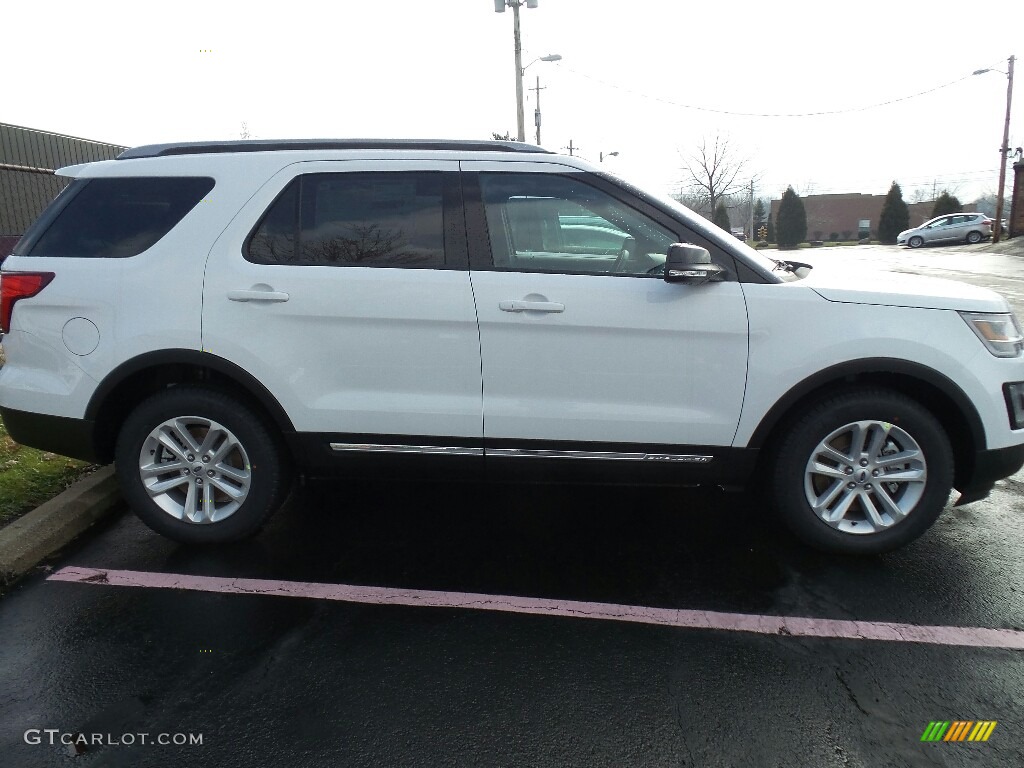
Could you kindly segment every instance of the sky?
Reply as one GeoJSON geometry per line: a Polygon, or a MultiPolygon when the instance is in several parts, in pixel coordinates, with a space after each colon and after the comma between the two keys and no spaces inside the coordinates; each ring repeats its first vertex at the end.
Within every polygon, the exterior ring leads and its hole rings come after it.
{"type": "MultiPolygon", "coordinates": [[[[1007,69],[1007,57],[1024,54],[1024,10],[1017,0],[992,0],[979,6],[935,0],[862,0],[856,3],[635,0],[539,0],[539,8],[521,10],[526,89],[541,81],[542,146],[597,162],[603,151],[608,169],[657,193],[679,193],[686,178],[685,163],[701,142],[727,136],[758,196],[778,197],[788,184],[802,194],[837,192],[884,193],[896,179],[909,200],[947,188],[966,202],[996,191],[1008,78],[1000,71],[971,76],[979,68],[1007,69]],[[547,54],[560,54],[560,62],[534,61],[547,54]]],[[[516,134],[513,13],[496,14],[493,0],[338,0],[333,3],[293,0],[284,3],[177,0],[174,4],[79,0],[4,4],[0,122],[125,145],[191,140],[238,139],[245,125],[253,138],[490,138],[493,132],[516,134]]],[[[1019,60],[1009,146],[1024,145],[1024,70],[1019,60]]],[[[534,92],[526,91],[526,137],[533,139],[534,92]]]]}

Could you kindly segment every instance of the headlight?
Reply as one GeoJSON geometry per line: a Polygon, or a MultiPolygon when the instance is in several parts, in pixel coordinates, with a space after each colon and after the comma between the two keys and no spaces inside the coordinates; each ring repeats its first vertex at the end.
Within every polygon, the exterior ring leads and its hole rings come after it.
{"type": "Polygon", "coordinates": [[[1006,358],[1019,357],[1024,349],[1024,335],[1015,317],[1012,313],[989,314],[985,313],[959,312],[961,316],[994,356],[1006,358]]]}

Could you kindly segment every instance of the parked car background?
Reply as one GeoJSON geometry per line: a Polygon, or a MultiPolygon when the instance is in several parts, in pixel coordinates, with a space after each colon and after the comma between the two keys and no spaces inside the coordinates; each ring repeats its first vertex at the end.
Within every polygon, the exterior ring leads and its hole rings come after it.
{"type": "Polygon", "coordinates": [[[906,245],[912,248],[917,248],[927,244],[958,242],[977,243],[992,236],[992,220],[983,214],[975,212],[945,215],[934,218],[918,227],[903,231],[898,236],[896,245],[906,245]]]}

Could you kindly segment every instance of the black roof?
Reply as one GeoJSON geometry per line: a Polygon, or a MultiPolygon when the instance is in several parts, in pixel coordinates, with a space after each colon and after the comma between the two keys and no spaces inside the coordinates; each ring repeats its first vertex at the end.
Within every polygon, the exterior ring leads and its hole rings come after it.
{"type": "Polygon", "coordinates": [[[407,139],[300,139],[296,140],[245,140],[171,143],[139,146],[122,152],[116,159],[132,159],[176,155],[297,150],[352,150],[357,149],[380,150],[384,149],[407,150],[447,150],[540,153],[551,153],[535,145],[513,141],[433,140],[407,139]]]}

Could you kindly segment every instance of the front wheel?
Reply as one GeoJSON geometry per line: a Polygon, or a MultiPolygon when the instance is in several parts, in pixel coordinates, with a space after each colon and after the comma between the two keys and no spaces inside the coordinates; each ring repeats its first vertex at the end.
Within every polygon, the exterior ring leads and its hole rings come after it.
{"type": "Polygon", "coordinates": [[[154,530],[170,538],[187,543],[217,543],[241,539],[256,532],[280,504],[287,490],[284,461],[278,445],[260,418],[247,407],[220,392],[192,387],[175,387],[162,391],[141,403],[124,422],[116,446],[116,468],[123,495],[142,521],[154,530]]]}
{"type": "Polygon", "coordinates": [[[919,248],[923,245],[924,242],[922,237],[918,236],[914,236],[909,239],[908,244],[909,247],[914,249],[919,248]]]}
{"type": "Polygon", "coordinates": [[[940,515],[949,497],[953,476],[953,457],[949,439],[934,416],[916,402],[894,391],[864,388],[842,392],[819,401],[785,434],[774,456],[772,483],[778,510],[789,528],[805,542],[823,550],[851,554],[873,554],[897,549],[921,535],[940,515]]]}

